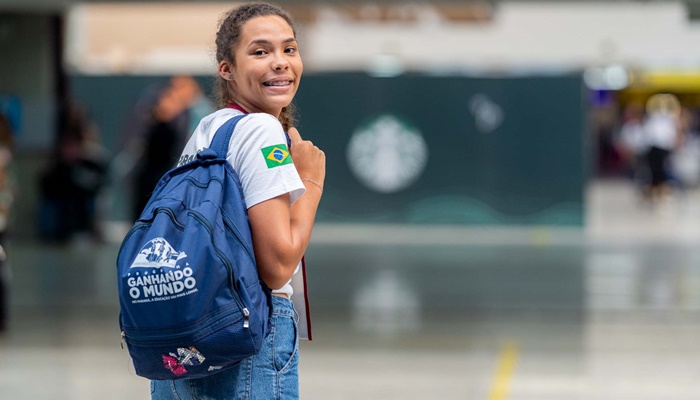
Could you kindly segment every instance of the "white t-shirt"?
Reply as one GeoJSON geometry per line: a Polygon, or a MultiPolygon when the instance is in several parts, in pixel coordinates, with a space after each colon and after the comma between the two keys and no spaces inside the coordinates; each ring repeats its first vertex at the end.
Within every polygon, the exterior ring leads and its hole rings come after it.
{"type": "Polygon", "coordinates": [[[675,118],[671,113],[661,111],[657,111],[650,114],[647,118],[644,125],[644,131],[648,145],[668,150],[672,150],[674,148],[677,136],[677,128],[675,118]]]}
{"type": "MultiPolygon", "coordinates": [[[[238,174],[247,208],[286,193],[290,194],[290,205],[306,191],[288,152],[286,135],[281,124],[274,116],[264,113],[252,113],[238,122],[232,135],[228,150],[227,159],[238,174]]],[[[244,113],[236,109],[226,108],[217,111],[203,118],[188,141],[177,165],[185,164],[195,158],[198,151],[209,147],[218,128],[231,118],[244,113]]],[[[293,291],[289,282],[283,287],[272,293],[283,293],[290,297],[293,291]]]]}

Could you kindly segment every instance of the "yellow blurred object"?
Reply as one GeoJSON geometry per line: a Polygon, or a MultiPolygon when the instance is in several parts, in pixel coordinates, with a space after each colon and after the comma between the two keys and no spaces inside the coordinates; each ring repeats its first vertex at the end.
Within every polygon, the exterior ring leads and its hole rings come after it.
{"type": "Polygon", "coordinates": [[[700,92],[700,69],[696,70],[680,70],[676,71],[670,70],[661,70],[643,71],[637,72],[632,75],[632,80],[631,84],[634,88],[658,91],[685,92],[700,92]]]}
{"type": "Polygon", "coordinates": [[[645,105],[650,98],[657,94],[667,94],[675,96],[677,101],[684,106],[689,107],[700,107],[700,68],[696,69],[660,69],[638,70],[632,69],[629,71],[630,83],[624,90],[620,91],[618,99],[621,104],[634,104],[645,105]]]}

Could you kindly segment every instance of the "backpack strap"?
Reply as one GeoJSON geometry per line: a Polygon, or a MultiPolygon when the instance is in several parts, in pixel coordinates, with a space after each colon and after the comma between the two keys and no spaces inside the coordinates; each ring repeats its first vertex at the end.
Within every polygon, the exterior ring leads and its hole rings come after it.
{"type": "Polygon", "coordinates": [[[230,140],[236,125],[243,118],[248,114],[242,114],[234,117],[225,122],[216,132],[209,148],[216,152],[217,156],[221,158],[226,158],[228,151],[230,140]]]}

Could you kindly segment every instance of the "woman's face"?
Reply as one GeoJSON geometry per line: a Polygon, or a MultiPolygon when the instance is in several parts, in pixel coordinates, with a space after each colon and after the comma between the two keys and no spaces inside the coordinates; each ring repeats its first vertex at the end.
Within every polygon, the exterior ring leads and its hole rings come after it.
{"type": "Polygon", "coordinates": [[[303,69],[302,61],[298,51],[298,45],[291,27],[282,17],[272,15],[253,18],[244,23],[240,40],[235,50],[235,65],[231,67],[232,78],[233,100],[249,112],[265,112],[278,117],[282,108],[290,104],[298,88],[303,69]]]}

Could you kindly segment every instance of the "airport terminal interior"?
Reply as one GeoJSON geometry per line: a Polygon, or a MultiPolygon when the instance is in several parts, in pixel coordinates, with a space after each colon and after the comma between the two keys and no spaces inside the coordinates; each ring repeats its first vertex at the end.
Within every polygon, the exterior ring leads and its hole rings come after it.
{"type": "MultiPolygon", "coordinates": [[[[327,179],[306,259],[313,341],[300,341],[300,390],[302,400],[405,400],[409,399],[524,400],[688,400],[700,399],[700,133],[700,0],[656,1],[436,1],[318,2],[289,0],[280,2],[297,17],[305,77],[294,99],[300,113],[299,131],[326,152],[327,179]],[[661,186],[650,188],[645,163],[652,147],[639,134],[652,131],[647,121],[661,121],[675,133],[661,186]]],[[[115,261],[122,239],[140,211],[133,203],[139,174],[150,172],[145,154],[163,155],[164,145],[145,152],[154,131],[167,134],[169,144],[187,139],[202,116],[213,111],[213,41],[217,18],[234,4],[222,1],[0,0],[0,274],[7,313],[0,335],[0,400],[149,400],[149,382],[137,375],[121,342],[115,261]]]]}

